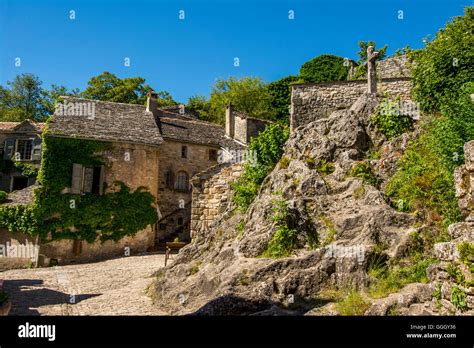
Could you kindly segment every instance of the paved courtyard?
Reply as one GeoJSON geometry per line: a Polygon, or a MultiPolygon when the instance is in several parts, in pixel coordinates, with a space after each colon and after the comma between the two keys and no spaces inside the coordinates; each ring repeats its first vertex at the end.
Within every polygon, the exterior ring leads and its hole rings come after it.
{"type": "Polygon", "coordinates": [[[12,300],[12,307],[10,315],[161,315],[165,314],[152,304],[150,297],[146,294],[146,289],[153,279],[152,274],[164,265],[164,255],[153,255],[133,256],[93,263],[53,267],[47,268],[10,270],[0,273],[0,279],[4,279],[4,288],[9,293],[12,300]]]}

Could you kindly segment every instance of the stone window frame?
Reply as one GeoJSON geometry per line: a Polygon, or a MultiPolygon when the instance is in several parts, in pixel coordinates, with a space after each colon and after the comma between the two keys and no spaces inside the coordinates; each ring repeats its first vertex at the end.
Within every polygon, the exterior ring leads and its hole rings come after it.
{"type": "Polygon", "coordinates": [[[181,158],[183,159],[187,159],[188,157],[188,146],[186,145],[182,145],[181,148],[181,158]]]}

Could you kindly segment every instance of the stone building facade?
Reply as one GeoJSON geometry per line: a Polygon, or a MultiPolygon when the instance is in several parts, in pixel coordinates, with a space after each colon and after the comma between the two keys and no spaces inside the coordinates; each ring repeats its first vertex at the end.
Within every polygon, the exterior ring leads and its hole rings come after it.
{"type": "Polygon", "coordinates": [[[0,122],[0,159],[1,163],[0,172],[0,191],[10,192],[23,189],[34,184],[35,180],[35,176],[26,176],[16,167],[13,164],[12,157],[17,162],[31,165],[36,168],[39,168],[41,160],[41,135],[45,124],[26,120],[22,122],[0,122]]]}
{"type": "MultiPolygon", "coordinates": [[[[238,120],[223,126],[199,120],[193,115],[183,113],[181,109],[159,108],[156,103],[156,96],[151,92],[146,106],[88,100],[63,96],[63,106],[53,117],[44,136],[108,142],[109,146],[97,153],[104,161],[103,165],[91,167],[83,163],[73,163],[71,167],[71,185],[62,190],[62,194],[103,194],[114,190],[114,182],[121,181],[133,191],[142,186],[153,195],[159,221],[154,225],[145,228],[132,237],[126,237],[117,242],[108,241],[103,243],[67,240],[56,241],[41,245],[41,258],[55,258],[63,262],[88,261],[115,256],[122,256],[126,253],[137,253],[149,250],[158,243],[175,240],[190,241],[192,192],[191,177],[228,160],[236,160],[234,154],[245,151],[247,142],[263,128],[265,123],[232,110],[228,113],[229,119],[238,120]]],[[[32,202],[32,190],[19,190],[9,204],[28,204],[32,202]]],[[[0,237],[4,238],[15,238],[15,231],[2,231],[0,237]]]]}

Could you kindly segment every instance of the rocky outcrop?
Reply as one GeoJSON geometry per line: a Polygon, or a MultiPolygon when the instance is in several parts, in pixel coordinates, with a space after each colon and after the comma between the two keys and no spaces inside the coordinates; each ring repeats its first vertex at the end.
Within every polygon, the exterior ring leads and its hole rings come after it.
{"type": "Polygon", "coordinates": [[[433,253],[440,262],[432,265],[427,269],[427,274],[430,281],[429,284],[410,284],[400,291],[380,300],[375,301],[365,314],[372,315],[386,315],[390,309],[396,309],[397,313],[404,315],[434,315],[438,314],[445,315],[474,315],[474,298],[473,273],[467,263],[474,261],[472,253],[465,256],[467,260],[461,259],[460,250],[460,245],[474,245],[474,141],[469,141],[464,147],[465,164],[457,168],[454,174],[456,190],[456,195],[459,200],[459,207],[466,221],[450,225],[447,230],[451,240],[447,242],[435,243],[433,253]],[[411,300],[403,300],[406,296],[411,300]],[[458,300],[453,298],[458,296],[458,300]]]}
{"type": "Polygon", "coordinates": [[[245,214],[239,212],[231,205],[207,230],[197,234],[193,242],[182,250],[173,264],[157,274],[157,279],[154,283],[154,295],[157,305],[173,314],[211,314],[216,315],[245,314],[252,315],[303,314],[322,306],[314,300],[323,289],[338,287],[363,288],[368,284],[367,269],[371,255],[382,250],[384,257],[394,257],[405,252],[409,234],[413,232],[413,219],[410,215],[396,211],[388,205],[379,189],[361,179],[349,176],[352,168],[365,157],[366,151],[381,138],[370,126],[370,118],[381,99],[375,95],[363,95],[348,109],[335,111],[326,119],[317,120],[299,128],[293,132],[286,146],[282,161],[265,180],[255,201],[245,214]],[[262,257],[274,238],[277,224],[274,218],[276,202],[283,203],[289,211],[285,222],[289,229],[296,230],[295,250],[292,256],[276,259],[262,257]]]}

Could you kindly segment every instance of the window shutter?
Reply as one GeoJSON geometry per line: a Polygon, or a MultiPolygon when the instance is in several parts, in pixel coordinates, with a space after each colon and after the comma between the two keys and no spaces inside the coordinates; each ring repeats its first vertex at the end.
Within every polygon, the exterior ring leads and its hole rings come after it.
{"type": "Polygon", "coordinates": [[[169,189],[173,189],[174,188],[175,180],[175,176],[173,172],[174,171],[168,170],[166,174],[166,182],[167,186],[169,189]]]}
{"type": "Polygon", "coordinates": [[[71,193],[76,194],[81,194],[82,192],[83,172],[83,165],[74,163],[73,166],[72,174],[71,193]]]}
{"type": "Polygon", "coordinates": [[[92,192],[93,180],[94,168],[92,167],[84,167],[83,172],[84,173],[83,178],[83,183],[82,188],[84,193],[90,193],[92,192]]]}
{"type": "Polygon", "coordinates": [[[15,144],[15,139],[13,138],[8,138],[5,140],[4,155],[4,159],[7,160],[11,160],[11,159],[13,155],[15,144]]]}
{"type": "Polygon", "coordinates": [[[32,159],[33,161],[37,161],[41,160],[41,144],[42,142],[41,137],[36,137],[33,141],[32,159]]]}

